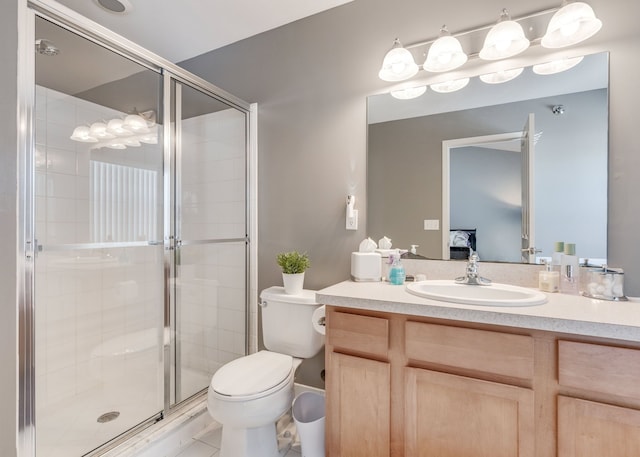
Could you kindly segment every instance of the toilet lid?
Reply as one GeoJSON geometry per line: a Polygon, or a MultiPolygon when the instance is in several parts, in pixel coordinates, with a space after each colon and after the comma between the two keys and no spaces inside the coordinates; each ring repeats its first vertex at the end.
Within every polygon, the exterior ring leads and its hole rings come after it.
{"type": "Polygon", "coordinates": [[[212,378],[211,388],[219,394],[229,396],[247,396],[254,395],[272,388],[283,382],[290,375],[293,365],[293,356],[267,351],[261,351],[254,354],[236,359],[226,364],[217,371],[212,378]]]}

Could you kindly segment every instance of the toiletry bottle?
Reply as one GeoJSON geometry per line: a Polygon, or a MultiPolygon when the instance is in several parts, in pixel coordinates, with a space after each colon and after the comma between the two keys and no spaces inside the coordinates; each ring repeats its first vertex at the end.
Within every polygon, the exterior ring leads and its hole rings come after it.
{"type": "Polygon", "coordinates": [[[541,291],[554,293],[559,291],[559,271],[552,271],[552,265],[545,261],[544,263],[545,269],[539,272],[539,288],[541,291]]]}
{"type": "Polygon", "coordinates": [[[554,271],[560,272],[562,260],[564,253],[564,242],[554,242],[554,252],[552,253],[551,264],[551,270],[554,271]]]}
{"type": "Polygon", "coordinates": [[[579,294],[579,269],[578,258],[575,254],[575,244],[571,243],[566,243],[564,246],[564,251],[561,262],[560,281],[560,292],[568,294],[579,294]]]}
{"type": "Polygon", "coordinates": [[[396,250],[395,253],[390,254],[390,259],[392,262],[389,272],[389,282],[394,285],[400,285],[404,284],[405,280],[405,270],[401,262],[401,258],[399,250],[396,250]]]}

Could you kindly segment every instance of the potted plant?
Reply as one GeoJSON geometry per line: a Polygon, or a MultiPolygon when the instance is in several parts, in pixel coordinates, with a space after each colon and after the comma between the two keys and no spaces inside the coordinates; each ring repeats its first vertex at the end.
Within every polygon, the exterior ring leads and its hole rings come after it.
{"type": "Polygon", "coordinates": [[[277,262],[282,270],[283,282],[285,290],[285,293],[295,295],[302,293],[303,287],[305,270],[310,267],[310,261],[308,255],[305,253],[300,253],[296,251],[280,253],[277,256],[277,262]]]}

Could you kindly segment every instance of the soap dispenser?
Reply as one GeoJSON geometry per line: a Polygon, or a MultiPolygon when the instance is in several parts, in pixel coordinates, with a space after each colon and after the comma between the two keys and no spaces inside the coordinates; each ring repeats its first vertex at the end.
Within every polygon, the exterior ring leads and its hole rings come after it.
{"type": "Polygon", "coordinates": [[[396,249],[395,253],[391,253],[390,256],[391,266],[389,270],[389,282],[393,285],[400,285],[404,284],[406,276],[404,266],[402,265],[400,251],[396,249]]]}
{"type": "Polygon", "coordinates": [[[539,272],[539,290],[546,292],[554,293],[559,291],[559,276],[560,278],[559,271],[552,271],[552,265],[545,261],[544,263],[545,269],[539,272]]]}

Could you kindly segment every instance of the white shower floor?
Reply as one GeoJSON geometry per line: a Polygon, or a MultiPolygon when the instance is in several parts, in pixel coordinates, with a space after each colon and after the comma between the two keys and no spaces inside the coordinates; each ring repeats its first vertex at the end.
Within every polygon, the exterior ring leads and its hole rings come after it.
{"type": "MultiPolygon", "coordinates": [[[[38,457],[80,457],[84,455],[160,412],[163,408],[162,391],[153,386],[135,385],[135,379],[126,379],[127,384],[119,388],[110,385],[109,392],[99,387],[56,403],[36,408],[36,440],[38,457]],[[99,424],[98,417],[113,410],[120,413],[117,419],[99,424]]],[[[185,373],[183,379],[183,388],[197,390],[197,385],[202,389],[208,385],[207,377],[194,373],[185,373]]]]}

